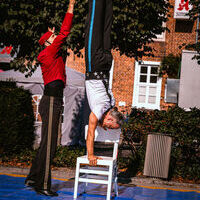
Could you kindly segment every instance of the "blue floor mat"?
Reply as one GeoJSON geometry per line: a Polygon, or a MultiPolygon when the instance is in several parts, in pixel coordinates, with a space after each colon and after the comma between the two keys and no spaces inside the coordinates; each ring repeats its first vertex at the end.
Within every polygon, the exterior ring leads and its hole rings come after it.
{"type": "MultiPolygon", "coordinates": [[[[52,185],[52,189],[58,192],[59,196],[57,197],[48,197],[41,195],[36,194],[33,190],[29,188],[24,186],[25,177],[16,177],[4,175],[0,175],[0,200],[44,200],[48,199],[63,200],[73,200],[73,196],[74,182],[72,181],[62,181],[53,179],[52,185]]],[[[200,200],[200,193],[193,191],[189,192],[183,191],[176,191],[168,189],[150,189],[145,187],[123,186],[119,186],[119,197],[113,197],[112,200],[200,200]]],[[[101,185],[89,184],[88,187],[87,194],[83,194],[78,196],[78,200],[106,200],[106,187],[101,185]]],[[[83,184],[80,184],[78,192],[83,191],[83,184]]]]}

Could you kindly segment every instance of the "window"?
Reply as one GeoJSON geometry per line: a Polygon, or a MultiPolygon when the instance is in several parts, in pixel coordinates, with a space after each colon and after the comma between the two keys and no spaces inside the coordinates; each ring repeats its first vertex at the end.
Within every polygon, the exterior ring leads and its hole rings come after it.
{"type": "Polygon", "coordinates": [[[133,107],[151,109],[160,109],[160,103],[161,83],[161,79],[162,78],[158,77],[159,62],[154,62],[145,61],[141,62],[136,62],[135,67],[135,78],[134,83],[133,100],[133,104],[132,102],[133,107]]]}
{"type": "MultiPolygon", "coordinates": [[[[155,38],[154,41],[163,42],[165,41],[165,35],[166,31],[165,31],[160,34],[155,35],[157,36],[156,40],[155,38]]],[[[163,23],[163,27],[166,27],[166,23],[163,23]]]]}
{"type": "Polygon", "coordinates": [[[41,123],[42,122],[41,117],[39,113],[39,104],[42,97],[42,95],[32,95],[32,100],[34,115],[36,124],[37,123],[41,123]]]}
{"type": "MultiPolygon", "coordinates": [[[[35,123],[42,123],[42,121],[41,117],[39,113],[39,107],[40,101],[42,97],[42,95],[38,94],[34,95],[32,95],[32,102],[34,114],[35,119],[35,123]]],[[[63,123],[64,115],[64,110],[62,112],[61,120],[63,123]]],[[[65,105],[65,95],[63,98],[63,105],[65,105]]],[[[64,107],[62,108],[64,109],[64,107]]]]}
{"type": "Polygon", "coordinates": [[[175,32],[178,33],[192,33],[193,28],[194,24],[194,21],[188,20],[178,20],[177,18],[175,26],[175,32]]]}

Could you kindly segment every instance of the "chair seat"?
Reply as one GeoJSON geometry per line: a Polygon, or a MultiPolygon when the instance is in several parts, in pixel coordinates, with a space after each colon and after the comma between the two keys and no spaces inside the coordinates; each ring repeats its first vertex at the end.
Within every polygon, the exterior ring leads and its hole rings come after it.
{"type": "MultiPolygon", "coordinates": [[[[102,156],[98,156],[103,159],[98,159],[97,161],[97,165],[100,165],[109,166],[115,161],[117,160],[111,157],[102,156]]],[[[79,163],[84,164],[89,164],[89,159],[88,161],[87,155],[83,155],[85,156],[78,157],[77,160],[79,163]]]]}

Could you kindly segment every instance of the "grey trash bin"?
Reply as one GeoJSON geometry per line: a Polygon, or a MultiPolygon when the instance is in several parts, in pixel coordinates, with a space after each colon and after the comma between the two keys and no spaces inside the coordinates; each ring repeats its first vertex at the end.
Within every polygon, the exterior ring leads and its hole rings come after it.
{"type": "Polygon", "coordinates": [[[145,158],[144,168],[144,172],[143,174],[147,176],[162,178],[168,178],[169,165],[170,161],[171,149],[172,141],[172,137],[170,136],[158,133],[151,133],[153,134],[149,134],[147,140],[147,144],[145,158]]]}

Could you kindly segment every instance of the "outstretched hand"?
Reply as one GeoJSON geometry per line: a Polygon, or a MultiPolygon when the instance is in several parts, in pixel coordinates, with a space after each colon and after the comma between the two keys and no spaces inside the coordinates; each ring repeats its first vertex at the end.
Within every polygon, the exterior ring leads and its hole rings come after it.
{"type": "Polygon", "coordinates": [[[75,4],[76,0],[70,0],[69,4],[75,4]]]}
{"type": "Polygon", "coordinates": [[[67,12],[70,13],[72,13],[73,15],[74,5],[76,1],[77,0],[70,0],[69,3],[67,12]]]}
{"type": "Polygon", "coordinates": [[[52,28],[48,27],[48,31],[52,32],[53,34],[55,31],[55,27],[52,28]]]}

